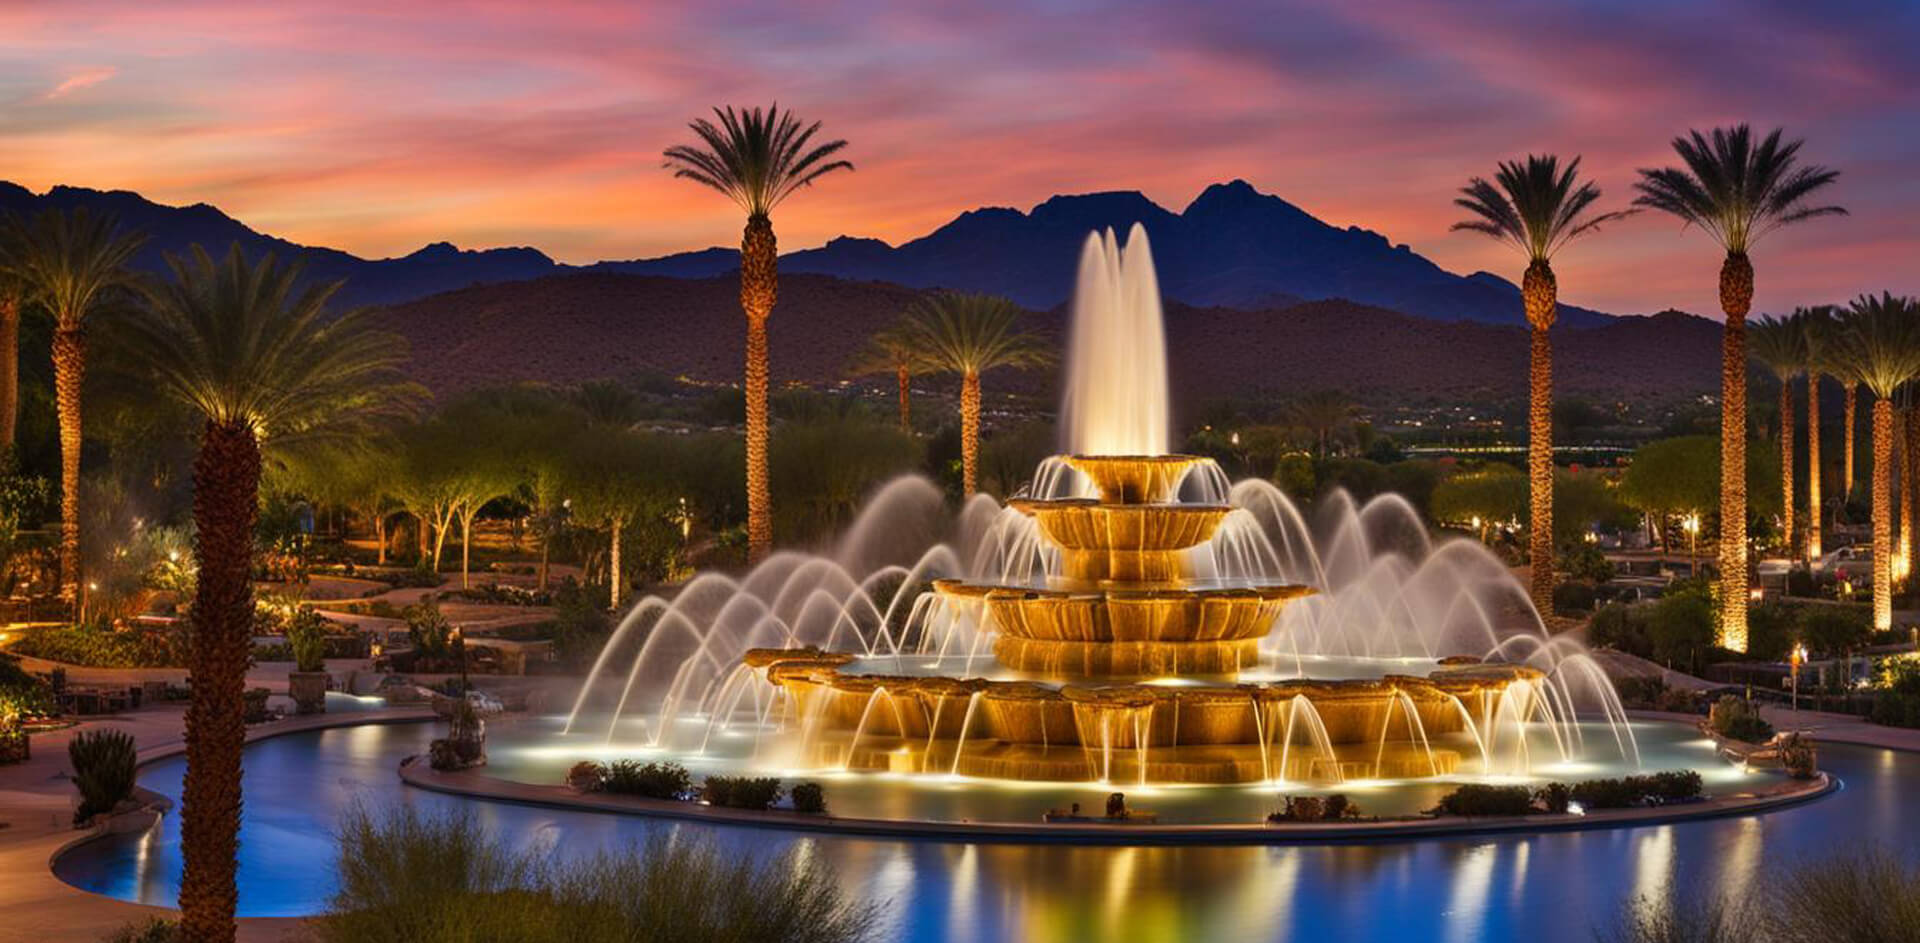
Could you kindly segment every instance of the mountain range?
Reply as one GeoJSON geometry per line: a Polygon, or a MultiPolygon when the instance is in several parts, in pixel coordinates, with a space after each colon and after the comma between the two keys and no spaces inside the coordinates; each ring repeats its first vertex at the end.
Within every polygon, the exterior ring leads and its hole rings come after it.
{"type": "MultiPolygon", "coordinates": [[[[880,240],[845,236],[782,256],[781,272],[885,282],[914,289],[945,288],[1005,295],[1032,309],[1048,310],[1068,300],[1081,243],[1091,230],[1144,225],[1152,244],[1164,297],[1196,307],[1275,309],[1306,301],[1341,299],[1433,320],[1520,324],[1519,289],[1503,278],[1484,272],[1463,276],[1445,271],[1410,248],[1369,230],[1331,225],[1240,180],[1207,187],[1188,207],[1176,214],[1131,191],[1053,197],[1025,212],[1001,206],[971,210],[925,236],[894,246],[880,240]]],[[[713,248],[654,258],[567,266],[530,247],[463,250],[443,241],[398,258],[364,259],[336,249],[305,246],[255,231],[210,205],[165,206],[134,193],[58,186],[41,195],[0,180],[0,209],[29,215],[43,208],[89,206],[149,235],[135,266],[159,272],[165,256],[197,243],[218,250],[236,241],[249,253],[269,252],[302,261],[310,278],[347,280],[340,299],[347,304],[393,304],[478,284],[510,282],[580,271],[697,279],[721,276],[739,267],[735,249],[713,248]]],[[[1605,325],[1609,315],[1563,304],[1560,319],[1573,328],[1605,325]]]]}

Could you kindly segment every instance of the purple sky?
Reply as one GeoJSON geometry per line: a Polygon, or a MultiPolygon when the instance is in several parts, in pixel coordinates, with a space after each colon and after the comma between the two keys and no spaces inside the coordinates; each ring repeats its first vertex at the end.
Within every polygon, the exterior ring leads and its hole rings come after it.
{"type": "MultiPolygon", "coordinates": [[[[1760,311],[1847,297],[1865,290],[1920,291],[1920,3],[1860,0],[1708,2],[1412,2],[1009,3],[995,0],[943,3],[542,3],[184,2],[0,0],[0,176],[39,190],[56,183],[137,190],[164,203],[210,202],[263,231],[372,256],[400,254],[441,238],[472,247],[530,243],[566,261],[640,257],[737,241],[740,219],[729,203],[660,170],[659,151],[687,139],[683,123],[713,104],[782,101],[846,139],[859,170],[798,196],[775,216],[784,248],[806,247],[842,233],[903,241],[980,204],[1027,208],[1054,193],[1133,188],[1178,211],[1208,183],[1241,177],[1335,224],[1371,227],[1462,273],[1485,268],[1518,280],[1519,261],[1483,236],[1447,233],[1453,190],[1500,159],[1539,149],[1581,155],[1614,206],[1628,201],[1634,168],[1671,161],[1667,140],[1684,129],[1745,120],[1807,138],[1806,156],[1844,171],[1830,196],[1855,214],[1776,234],[1756,250],[1760,311]]],[[[1665,217],[1639,216],[1567,250],[1557,263],[1565,300],[1622,314],[1674,306],[1713,313],[1718,247],[1665,217]]]]}

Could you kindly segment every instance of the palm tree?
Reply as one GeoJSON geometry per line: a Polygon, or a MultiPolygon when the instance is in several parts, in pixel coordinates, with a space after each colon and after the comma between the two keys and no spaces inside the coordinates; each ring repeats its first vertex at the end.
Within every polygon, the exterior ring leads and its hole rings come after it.
{"type": "Polygon", "coordinates": [[[150,290],[148,303],[123,325],[127,345],[150,370],[155,390],[205,419],[193,472],[198,580],[192,607],[191,694],[186,720],[187,768],[183,795],[182,844],[185,867],[180,900],[184,935],[199,942],[234,939],[236,853],[240,810],[245,674],[249,662],[253,612],[251,568],[264,443],[275,450],[323,440],[352,441],[364,437],[378,420],[401,413],[422,393],[398,376],[407,351],[399,338],[376,330],[361,311],[330,318],[325,305],[339,284],[300,288],[299,268],[278,266],[271,257],[247,264],[237,245],[218,263],[196,246],[188,259],[169,258],[173,279],[150,290]]]}
{"type": "Polygon", "coordinates": [[[1892,628],[1892,544],[1891,491],[1894,426],[1893,396],[1899,387],[1920,375],[1920,305],[1911,299],[1884,294],[1880,297],[1860,296],[1844,314],[1836,345],[1875,399],[1872,408],[1872,449],[1873,617],[1876,631],[1892,628]]]}
{"type": "Polygon", "coordinates": [[[13,214],[0,214],[0,447],[13,448],[16,444],[19,393],[18,380],[18,357],[20,317],[27,297],[28,287],[22,268],[28,242],[26,226],[13,214]]]}
{"type": "Polygon", "coordinates": [[[1022,368],[1049,365],[1056,357],[1045,337],[1016,329],[1021,310],[1012,302],[998,296],[944,292],[920,299],[909,310],[900,332],[930,367],[962,375],[960,407],[962,423],[963,495],[971,496],[976,489],[981,404],[980,374],[998,367],[1022,368]]]}
{"type": "Polygon", "coordinates": [[[897,406],[899,426],[902,432],[911,432],[910,413],[910,383],[913,376],[924,371],[928,367],[900,325],[874,334],[857,354],[848,369],[849,374],[855,377],[891,373],[897,381],[897,406]]]}
{"type": "Polygon", "coordinates": [[[1475,176],[1453,202],[1477,217],[1456,223],[1450,228],[1483,233],[1520,249],[1529,258],[1522,285],[1524,309],[1530,329],[1531,351],[1529,364],[1530,594],[1538,611],[1551,612],[1554,579],[1553,556],[1552,354],[1549,333],[1557,313],[1557,279],[1550,265],[1553,254],[1569,242],[1631,212],[1587,213],[1602,193],[1592,181],[1577,182],[1578,156],[1561,168],[1557,155],[1529,155],[1525,162],[1501,161],[1493,182],[1475,176]]]}
{"type": "Polygon", "coordinates": [[[1843,384],[1843,472],[1841,486],[1843,505],[1851,500],[1851,489],[1856,479],[1857,392],[1861,380],[1845,367],[1835,371],[1836,378],[1843,384]]]}
{"type": "Polygon", "coordinates": [[[1726,252],[1719,280],[1720,303],[1726,318],[1723,339],[1721,443],[1721,533],[1719,541],[1721,606],[1718,644],[1738,652],[1747,649],[1748,569],[1746,547],[1746,389],[1745,320],[1754,294],[1754,273],[1748,252],[1760,239],[1778,228],[1816,217],[1846,213],[1839,206],[1807,206],[1804,200],[1836,179],[1839,172],[1817,165],[1795,166],[1802,141],[1782,142],[1778,128],[1756,143],[1748,125],[1713,130],[1710,138],[1695,130],[1671,143],[1686,166],[1641,170],[1636,204],[1667,212],[1713,236],[1726,252]]]}
{"type": "Polygon", "coordinates": [[[1822,374],[1834,372],[1832,342],[1835,327],[1833,309],[1830,305],[1797,309],[1794,318],[1801,327],[1807,359],[1805,364],[1807,375],[1808,511],[1807,536],[1805,544],[1806,559],[1810,564],[1822,555],[1822,532],[1824,512],[1822,495],[1823,473],[1820,451],[1821,440],[1819,394],[1822,374]]]}
{"type": "Polygon", "coordinates": [[[80,469],[82,438],[81,394],[86,361],[86,323],[90,315],[113,302],[132,282],[127,264],[144,240],[141,235],[119,232],[115,218],[78,208],[67,214],[53,209],[40,213],[29,226],[8,240],[14,269],[25,284],[28,297],[42,306],[55,321],[52,349],[61,455],[61,576],[64,593],[78,600],[81,583],[80,520],[80,469]]]}
{"type": "Polygon", "coordinates": [[[1780,318],[1762,316],[1750,331],[1750,355],[1773,372],[1780,385],[1778,432],[1781,452],[1782,528],[1785,545],[1791,557],[1795,544],[1794,497],[1794,412],[1792,390],[1793,380],[1807,365],[1807,338],[1804,326],[1793,317],[1780,318]]]}
{"type": "Polygon", "coordinates": [[[1335,436],[1350,428],[1356,413],[1356,408],[1352,401],[1338,391],[1325,390],[1303,395],[1286,406],[1285,415],[1288,424],[1306,432],[1315,445],[1317,457],[1326,458],[1335,436]]]}
{"type": "Polygon", "coordinates": [[[777,244],[769,213],[789,196],[830,172],[854,169],[849,161],[828,159],[845,147],[845,140],[812,143],[821,123],[804,124],[791,111],[783,112],[775,105],[766,110],[715,108],[718,125],[702,117],[688,125],[702,143],[670,147],[664,152],[665,164],[677,178],[691,179],[727,195],[748,214],[741,247],[741,301],[747,322],[745,378],[749,559],[756,562],[770,553],[772,542],[771,500],[767,466],[769,423],[767,396],[769,370],[766,326],[777,297],[777,244]]]}

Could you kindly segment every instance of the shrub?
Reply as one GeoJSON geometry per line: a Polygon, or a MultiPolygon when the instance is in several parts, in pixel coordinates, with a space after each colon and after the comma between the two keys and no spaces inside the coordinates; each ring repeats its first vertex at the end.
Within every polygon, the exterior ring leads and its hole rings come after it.
{"type": "Polygon", "coordinates": [[[571,766],[566,776],[566,784],[577,791],[584,793],[603,791],[608,772],[606,765],[593,761],[581,761],[571,766]]]}
{"type": "Polygon", "coordinates": [[[1569,550],[1563,555],[1559,568],[1570,579],[1594,584],[1609,582],[1615,574],[1615,567],[1600,548],[1592,544],[1582,543],[1575,549],[1569,550]]]}
{"type": "Polygon", "coordinates": [[[17,657],[0,652],[0,717],[12,716],[17,718],[51,716],[57,712],[57,705],[51,685],[39,677],[21,668],[17,657]]]}
{"type": "Polygon", "coordinates": [[[1761,888],[1749,889],[1734,902],[1712,890],[1666,894],[1657,902],[1637,897],[1622,914],[1613,932],[1596,934],[1602,940],[1617,943],[1741,943],[1759,939],[1774,943],[1849,943],[1853,941],[1920,940],[1920,871],[1880,849],[1800,862],[1761,888]]]}
{"type": "Polygon", "coordinates": [[[272,718],[267,705],[272,692],[266,688],[249,688],[244,693],[244,710],[243,719],[245,723],[259,723],[268,721],[272,718]]]}
{"type": "Polygon", "coordinates": [[[791,801],[795,811],[808,814],[824,814],[827,810],[823,786],[815,782],[803,782],[795,785],[791,791],[791,801]]]}
{"type": "Polygon", "coordinates": [[[1591,583],[1576,581],[1568,581],[1555,586],[1552,595],[1552,604],[1555,612],[1586,612],[1594,609],[1596,598],[1596,587],[1591,583]]]}
{"type": "Polygon", "coordinates": [[[420,654],[431,657],[442,657],[448,653],[450,646],[452,627],[436,602],[429,599],[407,607],[403,612],[412,644],[420,654]]]}
{"type": "Polygon", "coordinates": [[[591,943],[636,940],[749,940],[773,943],[852,943],[872,938],[881,912],[850,897],[823,856],[802,854],[798,848],[773,857],[722,849],[710,838],[652,830],[644,843],[569,863],[555,856],[517,853],[485,834],[474,816],[426,817],[407,806],[376,820],[363,809],[351,809],[343,819],[338,834],[339,887],[326,914],[314,920],[321,939],[329,943],[465,943],[477,940],[512,940],[518,943],[591,943]]]}
{"type": "Polygon", "coordinates": [[[83,800],[73,815],[75,825],[83,824],[97,814],[109,812],[132,795],[136,777],[136,753],[133,738],[124,731],[103,729],[80,732],[68,742],[69,761],[73,769],[72,779],[83,800]]]}
{"type": "Polygon", "coordinates": [[[1572,789],[1564,783],[1553,782],[1545,785],[1535,792],[1535,799],[1549,814],[1564,814],[1569,811],[1572,794],[1572,789]]]}
{"type": "Polygon", "coordinates": [[[1706,595],[1692,592],[1683,592],[1662,598],[1650,606],[1646,623],[1647,637],[1651,644],[1653,658],[1663,662],[1692,665],[1698,654],[1712,647],[1715,639],[1715,619],[1712,602],[1706,595]]]}
{"type": "Polygon", "coordinates": [[[303,610],[291,623],[288,630],[289,644],[298,672],[319,672],[325,670],[326,644],[326,620],[309,610],[303,610]]]}
{"type": "Polygon", "coordinates": [[[736,777],[710,776],[705,781],[702,796],[711,806],[752,810],[766,810],[781,799],[782,789],[778,779],[769,777],[736,777]]]}
{"type": "Polygon", "coordinates": [[[1817,654],[1836,656],[1863,648],[1870,642],[1872,631],[1870,616],[1862,609],[1823,605],[1809,605],[1802,614],[1800,621],[1800,634],[1811,651],[1817,654]]]}
{"type": "Polygon", "coordinates": [[[1589,640],[1593,647],[1608,647],[1633,654],[1646,656],[1652,653],[1651,643],[1647,636],[1643,619],[1628,606],[1620,603],[1608,603],[1596,611],[1589,624],[1589,640]]]}
{"type": "Polygon", "coordinates": [[[1617,809],[1649,804],[1655,805],[1689,801],[1700,797],[1703,790],[1703,780],[1698,772],[1691,770],[1677,770],[1612,779],[1590,780],[1575,784],[1570,791],[1571,798],[1587,809],[1617,809]]]}
{"type": "Polygon", "coordinates": [[[183,636],[173,631],[140,627],[117,629],[98,627],[63,626],[32,630],[10,648],[15,653],[79,666],[116,668],[181,667],[186,665],[187,650],[183,636]]]}
{"type": "Polygon", "coordinates": [[[1709,717],[1709,728],[1722,736],[1751,743],[1762,743],[1772,738],[1774,731],[1773,726],[1761,718],[1758,708],[1748,701],[1732,695],[1724,695],[1713,705],[1709,717]]]}
{"type": "Polygon", "coordinates": [[[103,938],[102,943],[184,943],[185,939],[177,922],[152,918],[144,924],[129,924],[103,938]]]}
{"type": "Polygon", "coordinates": [[[1792,777],[1798,779],[1812,779],[1817,773],[1817,752],[1812,740],[1796,731],[1786,735],[1780,746],[1780,750],[1783,766],[1792,777]]]}
{"type": "Polygon", "coordinates": [[[1537,811],[1534,805],[1532,792],[1525,786],[1501,786],[1481,784],[1463,784],[1441,798],[1434,808],[1427,810],[1428,815],[1474,816],[1510,816],[1531,814],[1537,811]]]}
{"type": "Polygon", "coordinates": [[[607,793],[634,795],[652,799],[677,800],[691,792],[691,778],[685,767],[673,762],[649,762],[643,765],[631,760],[621,760],[608,765],[602,788],[607,793]]]}

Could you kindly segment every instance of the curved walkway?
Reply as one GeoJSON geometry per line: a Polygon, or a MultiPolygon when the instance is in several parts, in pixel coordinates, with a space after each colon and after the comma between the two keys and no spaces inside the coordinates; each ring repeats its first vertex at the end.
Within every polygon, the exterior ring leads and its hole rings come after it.
{"type": "Polygon", "coordinates": [[[407,785],[453,795],[561,808],[639,815],[786,830],[815,831],[861,836],[943,841],[1144,845],[1271,845],[1400,840],[1443,836],[1599,829],[1651,823],[1669,823],[1766,811],[1815,799],[1837,789],[1840,783],[1823,774],[1810,781],[1783,780],[1773,788],[1664,807],[1599,811],[1583,815],[1544,815],[1482,818],[1396,819],[1350,823],[1256,824],[1141,824],[951,821],[856,818],[803,814],[782,810],[757,811],[721,808],[698,803],[602,794],[581,794],[566,786],[517,783],[486,775],[483,768],[453,772],[434,771],[417,755],[402,763],[398,773],[407,785]]]}
{"type": "MultiPolygon", "coordinates": [[[[52,940],[93,941],[125,925],[177,914],[175,910],[126,902],[81,891],[58,879],[51,870],[51,862],[63,849],[103,833],[101,828],[77,830],[70,826],[78,795],[70,782],[66,742],[80,731],[107,728],[123,730],[134,737],[141,765],[184,753],[184,707],[169,705],[92,719],[75,727],[33,735],[30,761],[0,768],[0,915],[0,943],[45,943],[52,940]]],[[[416,722],[433,718],[426,708],[401,708],[367,712],[308,715],[252,726],[247,731],[248,742],[316,729],[374,723],[416,722]]],[[[293,918],[250,918],[240,920],[239,940],[249,943],[287,943],[305,939],[304,920],[293,918]]]]}

